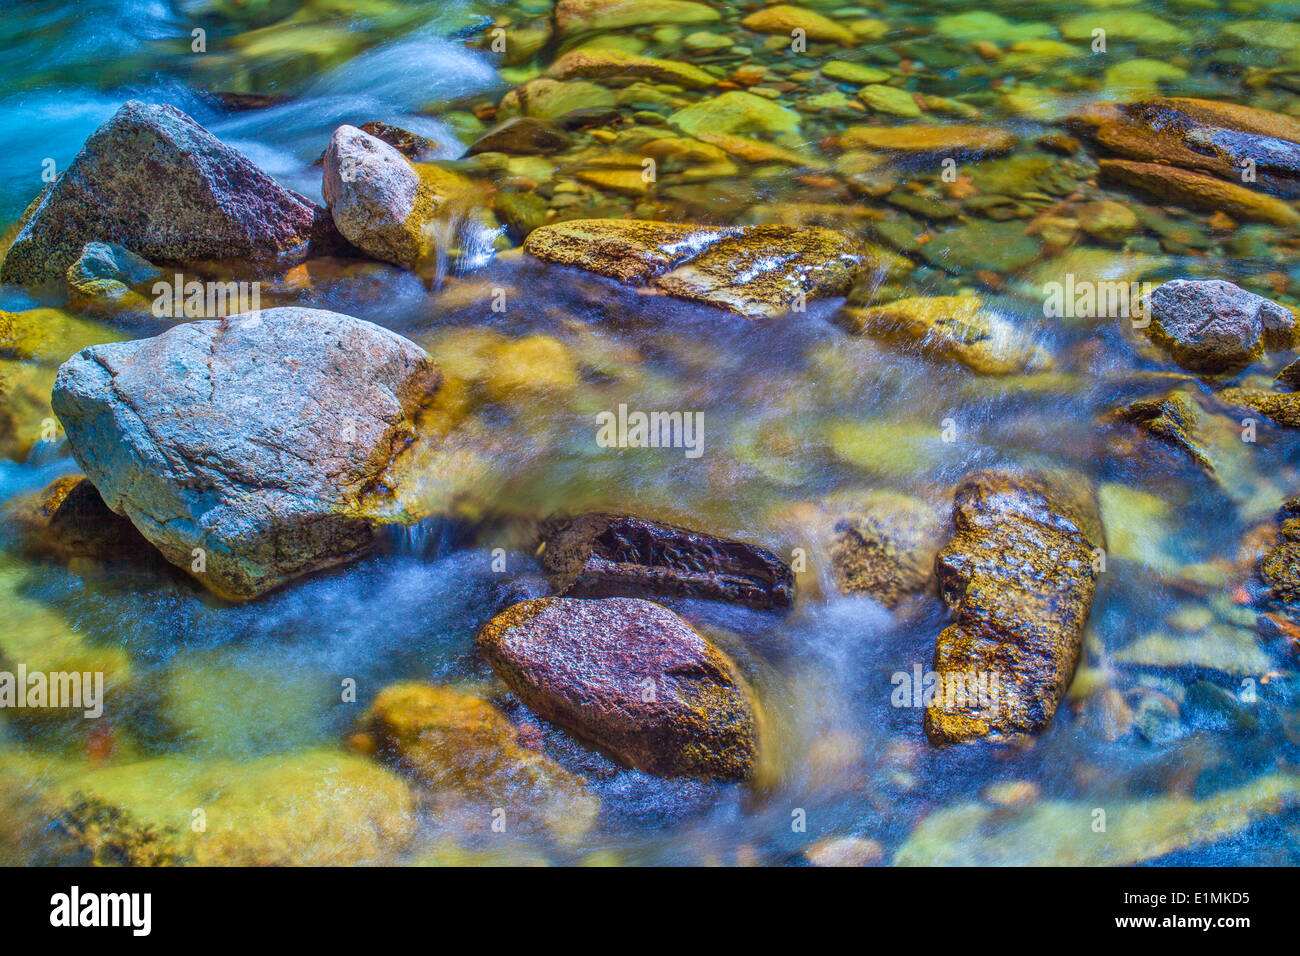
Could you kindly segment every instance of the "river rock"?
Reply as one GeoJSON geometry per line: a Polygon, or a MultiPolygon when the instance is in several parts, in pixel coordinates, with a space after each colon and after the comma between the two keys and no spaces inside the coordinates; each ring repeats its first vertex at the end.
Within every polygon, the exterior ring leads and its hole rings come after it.
{"type": "Polygon", "coordinates": [[[745,17],[741,22],[742,26],[755,32],[792,37],[794,29],[802,30],[807,39],[834,43],[851,47],[855,42],[852,32],[845,26],[817,12],[796,6],[780,4],[763,8],[745,17]]]}
{"type": "Polygon", "coordinates": [[[1300,497],[1293,497],[1283,504],[1276,517],[1277,537],[1273,547],[1260,559],[1259,570],[1261,578],[1272,590],[1273,596],[1282,601],[1293,602],[1300,601],[1300,497]]]}
{"type": "Polygon", "coordinates": [[[578,78],[591,79],[620,78],[641,79],[678,86],[687,89],[703,89],[714,85],[718,79],[706,71],[687,63],[641,56],[611,47],[585,47],[570,51],[556,59],[546,71],[547,75],[562,80],[578,78]]]}
{"type": "Polygon", "coordinates": [[[838,146],[844,150],[865,150],[895,153],[912,158],[934,157],[973,158],[1002,154],[1014,149],[1018,138],[1009,131],[996,127],[966,124],[934,125],[909,124],[898,126],[857,126],[845,130],[838,136],[838,146]]]}
{"type": "Polygon", "coordinates": [[[204,260],[267,260],[300,250],[319,229],[317,209],[303,197],[284,188],[239,153],[227,147],[182,112],[169,106],[132,101],[126,103],[88,139],[78,156],[25,215],[23,225],[0,266],[0,282],[28,284],[63,278],[88,241],[117,242],[150,261],[183,263],[204,260]]]}
{"type": "Polygon", "coordinates": [[[1206,173],[1244,185],[1253,184],[1242,180],[1247,158],[1255,162],[1255,186],[1287,196],[1300,196],[1300,122],[1296,118],[1249,106],[1201,99],[1155,97],[1135,103],[1093,103],[1071,116],[1071,125],[1093,137],[1102,147],[1125,158],[1206,173]]]}
{"type": "Polygon", "coordinates": [[[743,781],[755,773],[759,757],[761,715],[753,691],[728,657],[677,615],[649,601],[627,598],[585,600],[557,597],[522,602],[493,617],[478,634],[478,645],[501,678],[535,712],[624,763],[655,775],[743,781]]]}
{"type": "Polygon", "coordinates": [[[323,160],[323,194],[339,232],[361,250],[378,259],[413,270],[436,253],[435,238],[429,230],[439,211],[462,195],[469,185],[458,176],[435,166],[421,164],[418,168],[388,143],[347,124],[336,129],[323,160]]]}
{"type": "Polygon", "coordinates": [[[1096,810],[1096,800],[1045,800],[1023,808],[990,807],[976,802],[965,802],[936,811],[921,821],[894,855],[895,866],[1095,866],[1120,867],[1146,863],[1185,850],[1230,840],[1256,825],[1300,806],[1300,778],[1290,774],[1261,776],[1232,789],[1218,789],[1197,799],[1183,794],[1106,802],[1106,830],[1095,830],[1088,824],[1096,810]]]}
{"type": "Polygon", "coordinates": [[[957,618],[937,639],[933,668],[940,676],[938,691],[925,713],[925,732],[935,745],[984,740],[1004,741],[1039,732],[1049,724],[1073,676],[1095,587],[1095,550],[1104,546],[1100,519],[1090,491],[1064,490],[1064,481],[1039,474],[989,470],[969,474],[956,489],[953,508],[954,537],[935,559],[940,593],[957,618]],[[983,680],[988,699],[980,700],[973,688],[983,680]]]}
{"type": "Polygon", "coordinates": [[[1261,414],[1280,425],[1291,428],[1300,428],[1300,392],[1273,392],[1246,387],[1224,389],[1219,396],[1225,403],[1250,409],[1261,414]]]}
{"type": "Polygon", "coordinates": [[[1162,284],[1151,292],[1148,304],[1152,320],[1148,330],[1150,337],[1183,367],[1194,371],[1216,373],[1238,369],[1262,354],[1266,337],[1289,342],[1295,329],[1295,315],[1284,306],[1223,280],[1174,280],[1162,284]]]}
{"type": "Polygon", "coordinates": [[[768,550],[738,541],[715,537],[681,527],[630,516],[605,513],[592,513],[552,520],[546,524],[541,562],[550,582],[559,594],[578,597],[665,595],[714,599],[764,608],[789,607],[793,601],[794,577],[789,567],[768,550]]]}
{"type": "Polygon", "coordinates": [[[92,242],[85,245],[77,259],[69,267],[66,274],[70,300],[76,306],[83,309],[116,311],[126,309],[147,312],[151,301],[136,289],[162,277],[163,273],[151,263],[117,243],[92,242]]]}
{"type": "Polygon", "coordinates": [[[720,12],[705,4],[686,0],[561,0],[555,5],[554,19],[557,30],[562,36],[586,32],[603,32],[644,25],[695,24],[716,22],[722,18],[720,12]]]}
{"type": "Polygon", "coordinates": [[[5,510],[6,523],[16,531],[19,543],[26,552],[39,556],[68,560],[84,557],[106,560],[147,555],[153,550],[128,519],[109,510],[95,486],[82,474],[72,474],[57,478],[42,490],[22,497],[9,504],[5,510]]]}
{"type": "Polygon", "coordinates": [[[64,806],[51,826],[52,838],[76,853],[73,862],[83,865],[320,866],[394,865],[416,831],[415,796],[401,777],[365,758],[324,748],[238,760],[196,762],[191,754],[146,759],[120,759],[88,771],[79,766],[52,787],[64,806]],[[204,807],[206,829],[196,833],[190,826],[194,807],[204,807]]]}
{"type": "Polygon", "coordinates": [[[532,117],[518,116],[507,120],[486,132],[469,147],[466,154],[471,155],[488,152],[529,155],[550,154],[567,148],[570,143],[569,136],[549,121],[532,117]]]}
{"type": "Polygon", "coordinates": [[[1041,371],[1051,367],[1051,355],[1017,330],[1009,321],[984,307],[983,300],[976,295],[903,298],[881,306],[842,310],[841,319],[852,331],[941,362],[958,364],[980,374],[993,375],[1041,371]]]}
{"type": "Polygon", "coordinates": [[[569,843],[584,836],[595,823],[600,801],[588,793],[584,782],[541,753],[521,745],[516,727],[502,712],[482,698],[450,688],[408,681],[386,687],[379,693],[360,722],[360,730],[378,755],[410,774],[429,795],[440,817],[453,814],[488,822],[496,808],[504,809],[508,818],[529,828],[544,828],[569,843]]]}
{"type": "Polygon", "coordinates": [[[1300,212],[1282,200],[1255,192],[1240,185],[1207,175],[1157,163],[1143,163],[1124,160],[1102,159],[1099,163],[1102,176],[1146,191],[1164,200],[1214,212],[1222,212],[1238,220],[1260,221],[1282,226],[1292,226],[1300,223],[1300,212]]]}
{"type": "Polygon", "coordinates": [[[831,549],[832,572],[839,590],[846,594],[867,594],[893,610],[912,595],[925,591],[933,580],[935,556],[941,545],[942,533],[941,524],[935,510],[922,500],[893,492],[879,491],[869,494],[835,521],[831,549]]]}
{"type": "Polygon", "coordinates": [[[687,135],[695,136],[703,131],[731,135],[767,134],[772,135],[797,133],[801,120],[800,114],[760,96],[748,92],[733,90],[680,109],[668,117],[669,124],[687,135]]]}
{"type": "Polygon", "coordinates": [[[52,401],[76,459],[114,512],[125,515],[169,559],[218,594],[234,599],[251,598],[301,575],[350,560],[371,547],[375,534],[365,506],[388,464],[413,439],[412,415],[438,387],[441,373],[419,346],[379,326],[337,313],[297,308],[283,308],[179,325],[153,338],[87,348],[60,367],[52,401]]]}
{"type": "Polygon", "coordinates": [[[1212,474],[1216,471],[1216,466],[1196,432],[1202,416],[1199,406],[1191,395],[1181,390],[1175,390],[1155,398],[1137,400],[1115,409],[1102,418],[1106,424],[1122,422],[1133,425],[1139,432],[1168,447],[1184,454],[1199,467],[1212,474]]]}
{"type": "Polygon", "coordinates": [[[867,262],[867,250],[851,235],[823,228],[777,226],[717,227],[633,220],[589,219],[550,224],[531,231],[524,245],[525,252],[541,261],[579,268],[630,284],[646,285],[678,298],[709,304],[751,318],[771,317],[790,312],[801,298],[806,301],[845,294],[867,262]]]}
{"type": "MultiPolygon", "coordinates": [[[[588,120],[605,116],[609,122],[609,109],[618,102],[614,92],[596,83],[581,80],[561,81],[548,77],[537,77],[511,90],[502,98],[497,115],[501,121],[520,116],[565,122],[575,118],[579,126],[588,125],[588,120]],[[576,118],[569,115],[579,114],[576,118]]],[[[611,116],[616,119],[618,115],[616,111],[611,116]]]]}

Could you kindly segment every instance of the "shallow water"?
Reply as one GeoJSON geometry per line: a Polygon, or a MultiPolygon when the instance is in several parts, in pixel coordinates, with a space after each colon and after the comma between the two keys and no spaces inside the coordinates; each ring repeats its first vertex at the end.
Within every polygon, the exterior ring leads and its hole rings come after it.
{"type": "MultiPolygon", "coordinates": [[[[420,342],[467,391],[465,416],[438,454],[423,458],[397,506],[420,523],[394,529],[377,555],[237,607],[217,600],[168,567],[45,563],[2,557],[0,609],[41,641],[71,638],[129,671],[101,729],[0,722],[0,770],[58,794],[94,788],[95,774],[126,766],[141,793],[266,756],[289,767],[313,747],[341,752],[363,707],[383,685],[410,678],[477,688],[530,724],[473,649],[477,628],[540,573],[527,548],[527,522],[556,510],[619,509],[761,543],[787,558],[799,547],[815,553],[790,613],[755,612],[702,601],[665,601],[716,640],[754,681],[771,723],[772,776],[761,788],[669,781],[626,770],[542,724],[543,750],[586,779],[603,806],[596,829],[575,842],[488,830],[482,822],[427,811],[398,861],[443,862],[481,851],[488,862],[795,863],[820,838],[855,836],[879,842],[883,861],[1276,864],[1300,862],[1300,821],[1264,792],[1275,776],[1297,793],[1300,717],[1295,657],[1255,632],[1255,611],[1237,596],[1240,539],[1298,490],[1296,433],[1264,422],[1250,445],[1226,411],[1221,482],[1180,461],[1124,456],[1097,420],[1118,405],[1193,380],[1140,350],[1120,322],[1045,318],[1042,286],[1070,272],[1102,278],[1227,277],[1294,307],[1300,294],[1294,229],[1219,229],[1202,213],[1150,204],[1165,220],[1118,247],[1078,233],[1063,250],[1041,245],[1023,267],[943,268],[917,253],[904,281],[879,276],[884,298],[979,291],[1015,331],[1055,359],[1053,372],[987,378],[846,334],[834,319],[841,302],[811,303],[805,313],[758,323],[527,262],[504,241],[491,264],[420,277],[378,263],[317,261],[300,277],[268,276],[262,306],[298,303],[367,318],[420,342]],[[947,614],[934,596],[892,613],[870,598],[840,596],[812,537],[807,506],[837,493],[892,488],[948,512],[954,484],[974,468],[1015,464],[1072,468],[1098,486],[1109,542],[1075,686],[1051,725],[1029,748],[931,748],[921,730],[921,710],[891,706],[892,675],[928,665],[947,614]],[[704,452],[599,448],[593,416],[619,407],[703,413],[704,452]],[[1112,689],[1148,719],[1114,740],[1096,725],[1095,704],[1112,689]],[[1022,809],[992,808],[991,784],[1029,782],[1039,796],[1022,809]],[[511,359],[502,344],[531,335],[546,343],[545,361],[511,359]],[[1089,828],[1099,806],[1122,822],[1104,836],[1089,828]],[[1130,652],[1151,634],[1168,660],[1130,652]],[[358,701],[339,699],[345,681],[356,681],[358,701]]],[[[427,136],[453,161],[474,137],[473,107],[493,103],[546,59],[504,68],[468,38],[492,18],[544,16],[549,3],[304,3],[294,31],[238,39],[265,24],[194,12],[204,4],[91,2],[75,17],[42,3],[5,14],[14,52],[0,67],[0,220],[13,221],[38,191],[44,158],[65,169],[86,137],[128,97],[175,104],[292,188],[320,201],[319,155],[336,125],[378,119],[427,136]],[[226,111],[204,91],[273,94],[266,108],[226,111]],[[185,52],[193,23],[208,25],[208,58],[185,52]]],[[[1300,75],[1300,49],[1227,43],[1221,30],[1237,21],[1294,21],[1300,3],[1192,4],[809,4],[838,20],[883,19],[889,32],[833,56],[891,69],[906,61],[919,92],[966,101],[982,121],[1016,130],[1026,155],[1067,109],[1131,92],[1134,74],[1107,72],[1135,59],[1178,62],[1149,92],[1225,99],[1300,114],[1295,95],[1262,72],[1300,75]],[[968,44],[1074,37],[1076,16],[1111,26],[1111,54],[983,65],[968,44]],[[1188,33],[1173,48],[1115,17],[1138,11],[1188,33]],[[953,22],[963,10],[996,12],[1004,21],[953,22]]],[[[744,165],[738,175],[666,181],[652,197],[580,192],[586,214],[725,223],[818,221],[857,229],[887,203],[787,169],[744,165]]],[[[616,32],[652,56],[734,68],[785,58],[738,25],[730,4],[724,22],[664,30],[654,24],[616,32]],[[682,36],[701,29],[732,36],[749,51],[691,52],[682,36]]],[[[46,442],[24,463],[0,462],[0,500],[8,501],[76,468],[63,447],[46,442]]],[[[866,117],[830,107],[805,112],[799,146],[832,160],[825,136],[866,117]]],[[[1022,198],[1038,216],[1091,177],[1088,149],[1063,165],[1070,185],[1029,184],[1022,198]]],[[[482,185],[481,201],[546,177],[535,167],[496,171],[460,163],[482,185]]],[[[28,308],[31,294],[4,287],[0,307],[28,308]]],[[[934,168],[907,175],[936,199],[934,168]]],[[[817,46],[793,65],[813,69],[826,50],[817,46]]],[[[1137,205],[1135,194],[1101,187],[1104,195],[1137,205]]],[[[771,86],[783,105],[807,95],[771,86]]],[[[552,183],[574,181],[547,162],[552,183]]],[[[912,211],[922,230],[941,221],[912,211]]]]}

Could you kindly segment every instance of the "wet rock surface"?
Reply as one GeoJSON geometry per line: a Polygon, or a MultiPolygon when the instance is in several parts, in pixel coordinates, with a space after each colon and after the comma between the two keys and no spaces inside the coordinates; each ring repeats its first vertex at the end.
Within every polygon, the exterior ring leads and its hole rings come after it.
{"type": "Polygon", "coordinates": [[[491,821],[493,809],[504,808],[509,818],[530,828],[546,830],[561,840],[576,840],[590,831],[599,810],[599,801],[586,791],[585,783],[544,755],[522,745],[516,727],[496,707],[480,697],[451,688],[408,682],[384,688],[358,724],[377,754],[410,774],[428,794],[439,815],[491,821]]]}
{"type": "Polygon", "coordinates": [[[1279,510],[1276,517],[1277,533],[1276,543],[1262,558],[1259,565],[1260,576],[1271,589],[1273,596],[1282,601],[1289,602],[1300,601],[1300,498],[1290,498],[1279,510]]]}
{"type": "Polygon", "coordinates": [[[16,533],[21,547],[29,553],[66,560],[83,557],[107,560],[146,557],[153,549],[127,518],[111,511],[91,482],[84,475],[74,474],[58,478],[40,491],[12,503],[4,512],[4,520],[16,533]]]}
{"type": "Polygon", "coordinates": [[[225,319],[179,325],[154,338],[87,349],[63,365],[54,390],[53,407],[67,431],[74,455],[112,510],[127,517],[169,559],[218,594],[232,598],[251,598],[304,573],[347,561],[373,545],[373,527],[362,503],[390,462],[412,438],[412,416],[439,386],[438,368],[418,346],[378,326],[335,313],[304,309],[274,309],[225,319]]]}
{"type": "Polygon", "coordinates": [[[1017,332],[1006,319],[985,308],[983,300],[977,296],[909,298],[863,309],[844,309],[841,321],[852,331],[941,362],[958,364],[980,374],[995,375],[1039,371],[1051,366],[1050,354],[1017,332]]]}
{"type": "Polygon", "coordinates": [[[793,603],[794,579],[789,567],[772,553],[760,547],[636,517],[606,513],[593,513],[549,520],[543,535],[542,565],[553,587],[561,594],[577,597],[664,595],[715,599],[767,609],[787,607],[793,603]]]}
{"type": "Polygon", "coordinates": [[[1192,171],[1198,171],[1241,184],[1258,183],[1258,188],[1288,196],[1300,195],[1300,125],[1294,117],[1239,104],[1201,99],[1172,97],[1150,99],[1128,104],[1096,103],[1079,112],[1072,122],[1109,151],[1141,162],[1173,166],[1192,171]],[[1254,163],[1258,175],[1252,179],[1242,175],[1250,160],[1254,163]]]}
{"type": "Polygon", "coordinates": [[[759,759],[761,713],[749,684],[720,650],[678,616],[651,602],[627,598],[591,600],[548,598],[518,604],[490,620],[479,633],[478,646],[501,678],[532,710],[624,763],[656,775],[744,781],[755,773],[759,759]]]}
{"type": "Polygon", "coordinates": [[[541,227],[531,232],[524,246],[526,253],[545,262],[573,266],[624,282],[645,284],[675,297],[713,305],[753,319],[789,313],[800,302],[845,294],[866,260],[866,250],[853,238],[827,229],[772,226],[719,228],[642,221],[580,220],[541,227]]]}
{"type": "Polygon", "coordinates": [[[323,159],[323,193],[338,231],[353,244],[378,259],[413,270],[437,254],[439,235],[432,229],[439,211],[454,201],[457,193],[467,187],[457,176],[432,166],[413,166],[397,149],[355,127],[341,126],[335,132],[323,159]]]}
{"type": "Polygon", "coordinates": [[[1219,280],[1175,280],[1162,284],[1153,290],[1148,303],[1152,320],[1149,332],[1153,340],[1185,368],[1205,372],[1223,372],[1238,369],[1262,354],[1266,340],[1290,342],[1294,335],[1296,319],[1292,311],[1262,296],[1249,292],[1230,282],[1219,280]]]}
{"type": "Polygon", "coordinates": [[[304,197],[285,189],[236,151],[226,146],[175,107],[129,101],[90,138],[71,165],[34,205],[0,265],[0,281],[23,284],[62,279],[88,241],[118,242],[149,261],[160,262],[234,259],[263,261],[301,250],[319,229],[318,212],[304,197]]]}
{"type": "Polygon", "coordinates": [[[1211,211],[1221,211],[1240,220],[1265,222],[1285,226],[1300,224],[1300,213],[1283,201],[1212,176],[1158,163],[1146,163],[1106,159],[1099,162],[1103,177],[1143,190],[1165,200],[1211,211]]]}
{"type": "Polygon", "coordinates": [[[163,273],[151,263],[117,243],[94,242],[86,245],[79,256],[69,267],[66,274],[70,298],[73,303],[89,311],[148,310],[150,302],[140,290],[155,280],[162,278],[163,273]]]}
{"type": "Polygon", "coordinates": [[[934,579],[934,558],[940,547],[942,531],[938,515],[926,502],[900,494],[877,492],[864,498],[834,523],[831,553],[833,574],[840,591],[847,594],[864,593],[876,598],[889,608],[897,608],[907,597],[928,590],[934,579]]]}
{"type": "Polygon", "coordinates": [[[955,493],[953,508],[954,537],[935,559],[941,595],[956,615],[956,622],[938,635],[933,666],[942,683],[925,715],[925,730],[932,743],[946,744],[985,740],[1004,740],[1041,731],[1050,723],[1074,673],[1095,588],[1095,550],[1104,546],[1099,516],[1087,490],[1061,486],[1062,479],[1003,471],[985,471],[966,476],[955,493]],[[985,680],[983,699],[976,699],[979,677],[985,680]]]}

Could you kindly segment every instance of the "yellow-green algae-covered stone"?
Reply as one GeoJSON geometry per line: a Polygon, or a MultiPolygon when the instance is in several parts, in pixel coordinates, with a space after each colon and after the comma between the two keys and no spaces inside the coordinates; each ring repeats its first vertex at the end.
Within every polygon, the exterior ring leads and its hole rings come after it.
{"type": "Polygon", "coordinates": [[[754,692],[729,658],[680,617],[652,602],[629,598],[588,599],[546,598],[516,604],[489,621],[478,634],[478,645],[500,677],[534,711],[625,764],[656,775],[744,781],[755,774],[759,756],[762,717],[754,692]]]}
{"type": "Polygon", "coordinates": [[[823,228],[776,225],[717,227],[635,220],[591,219],[570,221],[543,226],[530,233],[524,245],[525,252],[540,261],[579,268],[626,283],[647,285],[677,298],[708,304],[751,318],[773,317],[792,311],[803,302],[845,294],[868,262],[869,250],[849,234],[823,228]]]}
{"type": "Polygon", "coordinates": [[[1050,355],[1023,335],[1004,318],[986,309],[980,296],[912,297],[873,307],[843,310],[842,320],[852,331],[938,361],[959,364],[979,374],[996,375],[1047,370],[1052,364],[1050,355]]]}
{"type": "Polygon", "coordinates": [[[546,71],[548,75],[563,80],[582,78],[630,77],[677,85],[686,89],[702,89],[714,85],[717,80],[713,75],[691,64],[640,56],[612,48],[583,48],[570,51],[556,60],[546,71]]]}
{"type": "Polygon", "coordinates": [[[588,792],[583,779],[568,772],[545,755],[520,745],[516,726],[487,700],[455,689],[416,682],[404,682],[388,686],[380,692],[359,724],[362,732],[372,739],[378,755],[411,774],[435,805],[453,812],[456,807],[476,811],[477,818],[490,821],[493,808],[504,808],[509,817],[529,828],[545,828],[564,841],[579,839],[591,829],[599,811],[599,800],[588,792]]]}
{"type": "Polygon", "coordinates": [[[1083,478],[989,469],[969,474],[956,489],[953,508],[954,537],[935,559],[940,592],[958,619],[937,638],[933,668],[940,678],[933,701],[927,706],[924,723],[928,738],[937,745],[984,739],[1005,740],[1042,731],[1049,723],[1072,678],[1080,654],[1082,634],[1094,595],[1097,551],[1104,543],[1100,519],[1091,490],[1082,488],[1083,478]]]}

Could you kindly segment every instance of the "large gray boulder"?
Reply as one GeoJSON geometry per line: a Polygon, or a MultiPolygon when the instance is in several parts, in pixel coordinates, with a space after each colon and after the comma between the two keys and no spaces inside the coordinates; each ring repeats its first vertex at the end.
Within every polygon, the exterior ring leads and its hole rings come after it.
{"type": "Polygon", "coordinates": [[[419,346],[376,325],[341,314],[300,308],[280,308],[176,326],[153,338],[86,348],[59,368],[51,405],[66,429],[72,453],[112,510],[126,516],[168,558],[217,594],[234,600],[253,597],[303,574],[350,560],[373,545],[375,513],[368,493],[413,436],[413,416],[440,384],[439,369],[419,346]]]}
{"type": "Polygon", "coordinates": [[[0,281],[29,285],[63,277],[89,241],[117,242],[150,261],[182,263],[210,260],[268,260],[303,247],[324,219],[307,199],[285,188],[236,151],[220,142],[187,115],[170,106],[129,101],[89,138],[69,168],[34,203],[0,268],[0,281]]]}

